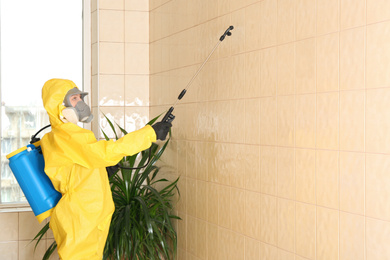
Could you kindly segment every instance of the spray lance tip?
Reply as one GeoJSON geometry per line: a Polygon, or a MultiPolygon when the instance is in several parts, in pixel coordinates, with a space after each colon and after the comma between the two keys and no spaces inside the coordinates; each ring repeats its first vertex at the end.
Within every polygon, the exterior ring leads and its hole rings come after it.
{"type": "Polygon", "coordinates": [[[219,40],[222,41],[224,40],[226,36],[231,36],[232,33],[230,31],[234,29],[234,26],[230,25],[232,26],[229,26],[229,27],[220,38],[219,40]]]}

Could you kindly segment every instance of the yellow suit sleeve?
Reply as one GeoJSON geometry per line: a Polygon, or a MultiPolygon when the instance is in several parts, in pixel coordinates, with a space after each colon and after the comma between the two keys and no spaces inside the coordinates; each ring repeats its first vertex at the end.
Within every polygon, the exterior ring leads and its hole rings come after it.
{"type": "Polygon", "coordinates": [[[152,143],[156,141],[156,135],[154,130],[149,124],[141,129],[130,133],[115,141],[111,140],[107,141],[106,140],[96,141],[87,141],[86,144],[80,144],[80,149],[77,149],[78,156],[74,156],[73,158],[77,158],[75,162],[87,168],[100,168],[115,165],[125,156],[133,155],[150,147],[152,143]]]}

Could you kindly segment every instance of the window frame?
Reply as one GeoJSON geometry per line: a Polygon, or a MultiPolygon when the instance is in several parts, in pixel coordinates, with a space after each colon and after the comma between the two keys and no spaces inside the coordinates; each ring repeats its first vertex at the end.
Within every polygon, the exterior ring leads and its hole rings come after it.
{"type": "MultiPolygon", "coordinates": [[[[82,13],[82,46],[83,50],[82,55],[82,82],[83,86],[81,86],[84,91],[91,93],[91,0],[83,0],[82,13]]],[[[0,203],[0,213],[7,212],[14,212],[33,211],[27,201],[26,202],[6,203],[0,203]]],[[[85,125],[83,126],[90,129],[90,125],[85,125]]],[[[0,130],[2,126],[0,119],[0,130]]],[[[1,90],[0,92],[0,99],[1,97],[1,90]]],[[[0,133],[1,140],[2,138],[0,133]]],[[[1,62],[0,67],[1,69],[1,62]]]]}

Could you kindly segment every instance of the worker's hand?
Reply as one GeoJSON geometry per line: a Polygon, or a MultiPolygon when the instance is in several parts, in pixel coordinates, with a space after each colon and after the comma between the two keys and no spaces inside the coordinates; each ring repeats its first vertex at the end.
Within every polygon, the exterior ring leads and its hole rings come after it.
{"type": "Polygon", "coordinates": [[[155,131],[156,135],[158,140],[165,140],[167,135],[169,131],[172,126],[172,124],[168,122],[159,122],[153,125],[152,126],[155,131]]]}

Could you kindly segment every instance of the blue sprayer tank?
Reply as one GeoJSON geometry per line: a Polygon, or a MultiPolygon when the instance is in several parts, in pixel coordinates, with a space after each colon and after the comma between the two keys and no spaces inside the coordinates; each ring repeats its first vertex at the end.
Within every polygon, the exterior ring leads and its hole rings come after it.
{"type": "Polygon", "coordinates": [[[25,147],[19,149],[6,156],[9,160],[9,165],[25,196],[39,222],[50,216],[53,209],[61,198],[62,194],[55,190],[49,178],[44,171],[44,160],[39,143],[30,144],[25,147]]]}

